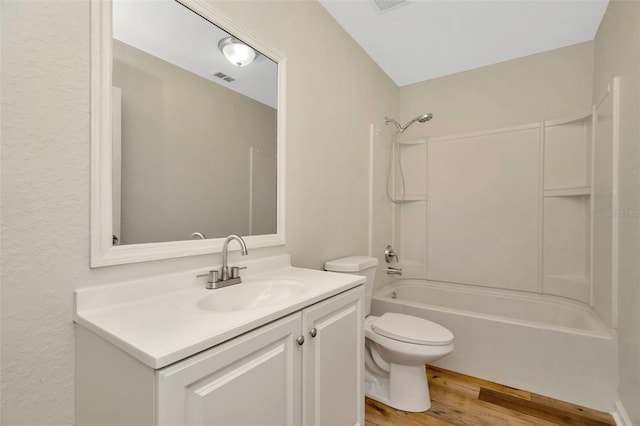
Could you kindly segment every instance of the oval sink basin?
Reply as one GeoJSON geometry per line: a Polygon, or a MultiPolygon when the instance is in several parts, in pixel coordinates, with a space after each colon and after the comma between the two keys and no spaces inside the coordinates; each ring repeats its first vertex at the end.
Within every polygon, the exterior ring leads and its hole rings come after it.
{"type": "Polygon", "coordinates": [[[242,283],[219,289],[211,290],[211,294],[200,300],[197,305],[200,309],[211,311],[225,312],[257,309],[280,304],[293,300],[305,293],[310,288],[304,282],[290,279],[279,279],[275,280],[258,280],[242,283]]]}

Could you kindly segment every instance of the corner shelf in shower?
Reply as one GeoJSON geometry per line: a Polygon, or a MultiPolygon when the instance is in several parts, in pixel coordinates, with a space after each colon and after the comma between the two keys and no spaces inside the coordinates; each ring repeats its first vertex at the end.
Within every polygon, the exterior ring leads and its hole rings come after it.
{"type": "Polygon", "coordinates": [[[580,187],[563,188],[547,189],[544,190],[544,197],[564,197],[581,196],[585,196],[590,195],[592,189],[588,186],[584,186],[580,187]]]}
{"type": "Polygon", "coordinates": [[[590,279],[589,274],[590,264],[591,192],[591,163],[592,159],[591,114],[543,122],[543,179],[542,256],[542,289],[544,293],[567,297],[587,303],[590,301],[590,279]]]}
{"type": "Polygon", "coordinates": [[[398,144],[401,145],[414,145],[425,144],[427,143],[427,139],[425,138],[419,138],[417,139],[413,139],[402,141],[398,141],[398,144]]]}
{"type": "Polygon", "coordinates": [[[410,194],[412,193],[406,194],[402,198],[402,194],[398,193],[397,193],[395,194],[394,195],[394,201],[397,202],[407,202],[424,201],[428,200],[426,194],[416,193],[410,194]]]}

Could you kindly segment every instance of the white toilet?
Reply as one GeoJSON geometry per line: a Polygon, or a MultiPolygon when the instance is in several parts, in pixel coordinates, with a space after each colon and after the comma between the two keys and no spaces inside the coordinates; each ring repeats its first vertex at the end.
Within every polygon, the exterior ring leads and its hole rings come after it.
{"type": "Polygon", "coordinates": [[[448,329],[425,319],[397,313],[386,313],[379,317],[369,316],[374,285],[376,267],[379,263],[375,258],[363,256],[351,256],[326,262],[325,267],[327,271],[364,275],[367,279],[365,286],[365,335],[366,339],[365,362],[365,392],[368,397],[398,409],[411,412],[421,412],[429,409],[431,404],[425,368],[425,364],[435,361],[452,352],[454,348],[454,336],[448,329]]]}

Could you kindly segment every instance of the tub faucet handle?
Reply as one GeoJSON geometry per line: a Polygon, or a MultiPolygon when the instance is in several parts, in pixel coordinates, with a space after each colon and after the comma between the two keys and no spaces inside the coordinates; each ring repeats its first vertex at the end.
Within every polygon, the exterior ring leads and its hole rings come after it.
{"type": "Polygon", "coordinates": [[[390,264],[395,257],[396,262],[400,262],[398,256],[395,252],[391,245],[387,245],[385,249],[385,254],[384,252],[386,262],[390,264]]]}

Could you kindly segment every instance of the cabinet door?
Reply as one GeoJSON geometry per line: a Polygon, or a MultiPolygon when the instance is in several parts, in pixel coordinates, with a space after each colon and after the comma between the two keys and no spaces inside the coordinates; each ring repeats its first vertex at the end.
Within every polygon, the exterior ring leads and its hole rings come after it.
{"type": "Polygon", "coordinates": [[[303,332],[305,337],[303,361],[303,381],[304,385],[303,408],[304,425],[322,425],[341,426],[364,425],[363,358],[364,349],[363,308],[364,287],[360,286],[303,310],[303,332]]]}
{"type": "Polygon", "coordinates": [[[294,340],[300,335],[301,313],[296,313],[173,365],[157,371],[158,401],[158,411],[157,424],[162,425],[257,425],[292,426],[301,424],[301,368],[302,348],[294,340]]]}

